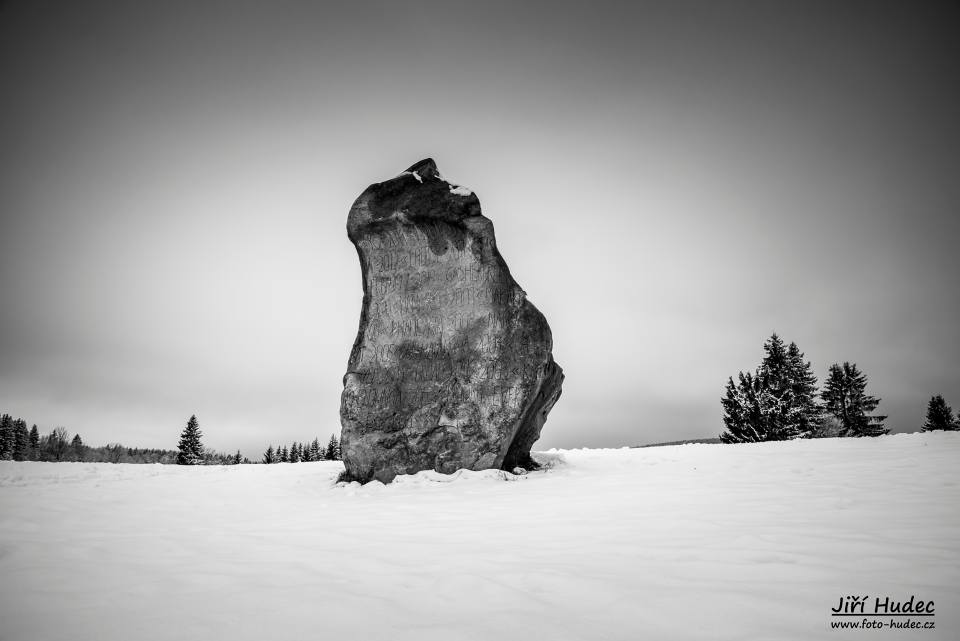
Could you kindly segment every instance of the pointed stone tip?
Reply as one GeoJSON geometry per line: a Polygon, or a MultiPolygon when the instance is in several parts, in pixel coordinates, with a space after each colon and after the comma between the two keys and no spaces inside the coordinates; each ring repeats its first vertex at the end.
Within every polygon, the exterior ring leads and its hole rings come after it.
{"type": "Polygon", "coordinates": [[[434,178],[439,177],[439,171],[434,160],[431,158],[426,158],[414,164],[405,171],[410,172],[415,172],[422,178],[434,178]]]}

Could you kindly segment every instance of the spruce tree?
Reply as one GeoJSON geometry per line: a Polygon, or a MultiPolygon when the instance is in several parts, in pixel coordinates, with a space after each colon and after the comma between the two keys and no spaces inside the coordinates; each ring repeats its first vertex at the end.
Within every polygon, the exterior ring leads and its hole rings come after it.
{"type": "Polygon", "coordinates": [[[788,367],[794,406],[798,409],[797,418],[797,430],[801,436],[808,437],[816,435],[819,431],[824,418],[824,411],[818,400],[817,378],[814,374],[811,363],[804,360],[804,356],[795,343],[791,342],[787,350],[788,367]]]}
{"type": "Polygon", "coordinates": [[[300,447],[301,451],[301,458],[302,462],[311,462],[314,460],[312,454],[311,448],[307,443],[302,443],[300,447]]]}
{"type": "Polygon", "coordinates": [[[960,429],[960,424],[955,420],[952,408],[948,405],[942,396],[938,394],[932,397],[928,404],[926,420],[921,430],[924,432],[938,430],[943,430],[952,431],[960,429]]]}
{"type": "Polygon", "coordinates": [[[12,460],[15,447],[15,440],[14,421],[11,415],[7,414],[3,414],[0,418],[0,460],[12,460]]]}
{"type": "Polygon", "coordinates": [[[749,373],[740,372],[738,385],[734,383],[732,376],[728,380],[725,397],[720,400],[723,410],[723,421],[727,431],[719,436],[722,442],[729,443],[759,442],[766,440],[766,430],[762,423],[762,415],[757,397],[759,389],[753,376],[749,373]]]}
{"type": "Polygon", "coordinates": [[[73,438],[71,444],[71,448],[73,449],[74,455],[77,461],[83,461],[85,456],[85,447],[82,440],[81,436],[77,433],[73,438]]]}
{"type": "Polygon", "coordinates": [[[272,464],[276,462],[276,458],[273,446],[269,445],[262,458],[263,463],[268,464],[272,464]]]}
{"type": "Polygon", "coordinates": [[[754,374],[739,372],[737,384],[730,376],[721,403],[726,431],[720,437],[724,443],[733,443],[786,440],[811,437],[820,423],[822,411],[816,400],[816,379],[809,364],[794,342],[788,348],[775,332],[763,345],[765,356],[754,374]]]}
{"type": "Polygon", "coordinates": [[[884,435],[890,431],[882,425],[887,416],[870,416],[876,409],[881,399],[866,394],[867,377],[853,364],[845,361],[842,366],[838,364],[831,365],[822,396],[825,410],[842,424],[839,436],[863,437],[884,435]]]}
{"type": "Polygon", "coordinates": [[[233,458],[233,465],[237,465],[241,464],[242,460],[241,454],[239,450],[237,450],[237,451],[233,458]]]}
{"type": "Polygon", "coordinates": [[[324,451],[319,442],[319,439],[315,437],[314,441],[310,445],[311,456],[312,460],[317,461],[324,459],[324,451]]]}
{"type": "Polygon", "coordinates": [[[199,465],[204,463],[204,452],[201,440],[202,435],[195,415],[192,415],[181,435],[178,447],[178,453],[176,461],[178,465],[199,465]]]}
{"type": "Polygon", "coordinates": [[[761,370],[767,371],[772,378],[776,379],[777,387],[786,387],[789,382],[788,373],[789,375],[787,348],[785,344],[778,334],[774,332],[769,339],[765,342],[763,347],[765,355],[761,363],[761,370]]]}
{"type": "Polygon", "coordinates": [[[12,458],[17,461],[22,461],[29,460],[29,432],[27,428],[26,423],[23,419],[17,419],[14,423],[13,428],[14,438],[13,453],[12,458]]]}
{"type": "Polygon", "coordinates": [[[32,457],[36,458],[39,449],[40,441],[40,436],[38,428],[36,424],[34,424],[31,429],[29,433],[29,439],[30,447],[32,451],[32,457]]]}
{"type": "Polygon", "coordinates": [[[799,437],[799,419],[793,399],[792,384],[790,377],[790,370],[785,344],[775,332],[764,345],[765,356],[759,367],[756,377],[761,387],[759,398],[764,413],[768,440],[787,440],[799,437]]]}
{"type": "Polygon", "coordinates": [[[335,434],[332,434],[327,446],[325,458],[329,460],[340,460],[341,457],[340,446],[339,442],[335,434]]]}
{"type": "Polygon", "coordinates": [[[280,448],[279,462],[284,463],[289,462],[289,452],[286,446],[282,446],[281,450],[280,448]]]}
{"type": "Polygon", "coordinates": [[[289,457],[289,463],[296,463],[300,462],[300,457],[299,448],[297,442],[293,442],[290,448],[289,457]]]}

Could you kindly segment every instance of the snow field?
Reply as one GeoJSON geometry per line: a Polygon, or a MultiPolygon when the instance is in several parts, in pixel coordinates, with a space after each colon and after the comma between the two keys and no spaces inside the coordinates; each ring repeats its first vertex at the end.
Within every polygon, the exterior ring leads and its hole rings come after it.
{"type": "Polygon", "coordinates": [[[843,639],[856,637],[960,639],[960,434],[930,433],[863,439],[831,439],[733,446],[689,445],[639,449],[550,451],[536,455],[547,468],[521,477],[497,471],[407,475],[388,485],[333,484],[343,466],[334,462],[197,468],[73,463],[0,463],[0,638],[4,641],[147,639],[299,639],[342,638],[367,640],[612,639],[843,639]],[[935,600],[936,630],[830,630],[830,609],[846,594],[935,600]]]}

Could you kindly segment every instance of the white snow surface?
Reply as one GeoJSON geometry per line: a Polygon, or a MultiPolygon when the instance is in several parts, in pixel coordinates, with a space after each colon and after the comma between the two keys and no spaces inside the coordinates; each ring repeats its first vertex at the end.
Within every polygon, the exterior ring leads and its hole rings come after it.
{"type": "Polygon", "coordinates": [[[473,191],[467,187],[456,185],[450,184],[450,193],[457,195],[466,197],[472,195],[473,191]]]}
{"type": "Polygon", "coordinates": [[[389,483],[334,485],[342,466],[336,462],[220,467],[0,462],[0,638],[5,641],[351,639],[365,640],[619,639],[960,639],[960,434],[933,433],[745,445],[689,445],[640,449],[551,451],[535,455],[546,468],[523,476],[497,471],[416,474],[389,483]],[[831,630],[829,611],[847,594],[935,600],[935,630],[831,630]]]}
{"type": "Polygon", "coordinates": [[[412,175],[418,182],[423,183],[423,180],[419,173],[415,171],[405,171],[401,173],[397,176],[412,175]]]}

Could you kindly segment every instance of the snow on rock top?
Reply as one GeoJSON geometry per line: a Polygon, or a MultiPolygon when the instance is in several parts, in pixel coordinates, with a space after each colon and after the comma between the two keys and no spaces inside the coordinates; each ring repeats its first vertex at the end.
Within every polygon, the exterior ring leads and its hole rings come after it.
{"type": "Polygon", "coordinates": [[[414,177],[418,182],[423,183],[423,180],[419,174],[415,171],[403,171],[405,172],[401,172],[398,176],[403,176],[410,175],[414,177]]]}
{"type": "MultiPolygon", "coordinates": [[[[416,164],[407,170],[400,173],[397,177],[406,176],[413,176],[419,183],[424,183],[424,177],[439,180],[443,182],[447,182],[436,167],[431,159],[427,159],[420,163],[416,164]]],[[[450,193],[456,195],[466,197],[473,195],[473,191],[466,187],[448,183],[450,193]]]]}
{"type": "Polygon", "coordinates": [[[461,196],[469,196],[473,194],[472,190],[466,187],[450,184],[450,193],[461,196]]]}

